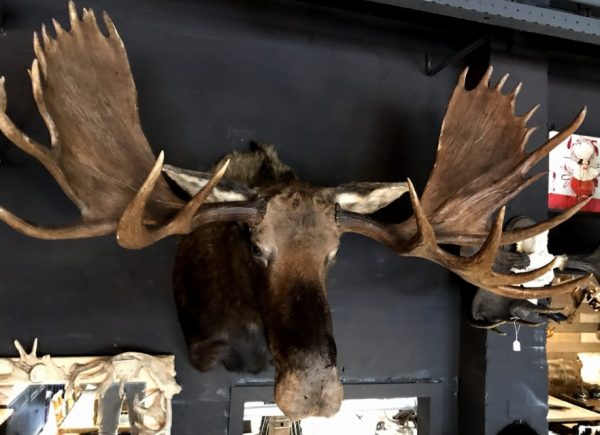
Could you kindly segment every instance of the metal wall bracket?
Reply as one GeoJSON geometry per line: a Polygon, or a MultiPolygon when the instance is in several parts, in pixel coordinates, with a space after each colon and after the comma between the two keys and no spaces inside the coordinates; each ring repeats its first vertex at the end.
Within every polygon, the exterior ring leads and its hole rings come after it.
{"type": "Polygon", "coordinates": [[[428,53],[425,54],[425,74],[430,77],[434,76],[448,66],[453,64],[461,60],[469,54],[490,40],[490,35],[487,35],[476,40],[462,49],[453,56],[440,63],[434,67],[431,66],[432,56],[428,53]]]}

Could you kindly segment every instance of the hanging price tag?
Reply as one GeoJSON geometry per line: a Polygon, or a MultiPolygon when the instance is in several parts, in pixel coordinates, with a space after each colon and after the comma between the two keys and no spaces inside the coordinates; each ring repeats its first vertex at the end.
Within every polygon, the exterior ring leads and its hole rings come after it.
{"type": "Polygon", "coordinates": [[[516,339],[513,343],[513,351],[516,352],[520,352],[521,350],[521,343],[517,340],[516,339]]]}
{"type": "Polygon", "coordinates": [[[513,319],[513,323],[515,334],[515,339],[513,342],[513,351],[516,352],[520,352],[521,350],[521,343],[520,343],[518,338],[518,334],[520,330],[520,323],[517,327],[517,320],[519,320],[515,318],[513,319]]]}

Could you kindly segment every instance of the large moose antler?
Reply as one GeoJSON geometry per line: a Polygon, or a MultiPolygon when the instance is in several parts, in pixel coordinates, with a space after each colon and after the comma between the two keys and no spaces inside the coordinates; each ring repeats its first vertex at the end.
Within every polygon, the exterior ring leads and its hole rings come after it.
{"type": "Polygon", "coordinates": [[[560,257],[540,269],[518,274],[502,274],[494,272],[492,268],[499,246],[534,236],[563,222],[582,208],[588,201],[581,202],[557,217],[533,226],[502,233],[502,227],[505,211],[503,205],[544,174],[538,174],[528,178],[526,174],[531,168],[580,126],[585,116],[585,107],[569,126],[529,155],[523,150],[534,128],[527,128],[526,124],[538,107],[536,106],[522,116],[516,116],[514,110],[516,97],[521,87],[520,83],[510,94],[502,94],[502,88],[507,79],[507,74],[493,87],[488,85],[493,71],[491,65],[477,87],[469,91],[465,90],[466,69],[461,74],[449,104],[442,126],[435,164],[420,201],[410,180],[409,190],[414,216],[400,224],[384,225],[366,217],[338,209],[338,220],[343,231],[359,233],[372,238],[388,246],[400,255],[421,257],[438,263],[453,271],[470,283],[503,296],[521,299],[547,297],[560,292],[566,292],[588,281],[588,276],[568,281],[552,287],[522,289],[519,285],[541,276],[551,269],[562,265],[560,257]],[[454,256],[442,248],[438,244],[454,244],[464,246],[481,246],[478,252],[469,257],[454,256]],[[490,226],[492,215],[500,208],[494,223],[490,226]]]}
{"type": "Polygon", "coordinates": [[[106,13],[103,18],[109,36],[104,36],[99,28],[93,11],[84,8],[81,20],[73,2],[69,2],[71,30],[65,31],[58,22],[53,20],[56,38],[52,38],[43,25],[40,39],[36,33],[33,40],[36,57],[30,70],[33,92],[38,109],[50,133],[52,148],[45,147],[31,139],[15,125],[6,113],[7,101],[3,77],[0,78],[0,131],[21,149],[40,161],[56,180],[65,193],[81,211],[82,221],[65,227],[45,227],[29,223],[0,207],[0,219],[22,233],[44,239],[60,239],[94,237],[114,233],[125,210],[128,218],[119,227],[119,240],[127,247],[141,247],[168,235],[190,233],[193,218],[206,221],[251,219],[257,212],[256,208],[248,204],[208,207],[197,214],[199,208],[225,172],[226,165],[216,171],[211,181],[186,205],[173,194],[165,181],[156,174],[154,190],[146,193],[147,202],[132,201],[142,185],[151,169],[162,164],[162,152],[157,163],[141,128],[138,112],[136,91],[125,49],[114,25],[106,13]],[[143,216],[144,224],[159,225],[157,230],[135,231],[129,221],[130,216],[143,216]],[[134,208],[144,206],[140,212],[134,208]]]}

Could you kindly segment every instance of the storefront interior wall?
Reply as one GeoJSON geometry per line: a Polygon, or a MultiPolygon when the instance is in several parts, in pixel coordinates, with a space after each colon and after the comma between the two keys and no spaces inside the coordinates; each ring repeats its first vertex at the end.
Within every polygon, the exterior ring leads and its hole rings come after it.
{"type": "MultiPolygon", "coordinates": [[[[555,55],[545,56],[551,41],[500,32],[478,25],[354,1],[349,2],[209,0],[204,1],[86,0],[77,5],[110,12],[125,43],[136,82],[143,127],[155,152],[165,150],[167,162],[192,169],[206,168],[227,151],[245,149],[251,139],[275,143],[283,160],[307,180],[327,186],[350,181],[398,181],[410,176],[421,192],[434,159],[438,133],[448,100],[464,62],[457,62],[431,78],[424,74],[426,53],[436,64],[487,32],[494,36],[484,55],[469,60],[477,71],[487,57],[496,66],[495,81],[506,72],[525,84],[517,107],[521,112],[538,102],[544,106],[531,122],[541,127],[530,143],[543,143],[547,120],[564,126],[584,102],[591,109],[583,133],[598,134],[594,121],[600,87],[597,61],[579,61],[576,79],[555,55]]],[[[347,382],[441,381],[443,388],[443,420],[446,434],[486,433],[493,434],[513,420],[525,418],[542,433],[545,423],[545,338],[543,329],[522,332],[523,352],[511,353],[509,340],[472,330],[465,324],[465,311],[473,289],[440,267],[423,260],[398,257],[371,240],[345,235],[337,262],[329,276],[328,285],[342,378],[347,382]]],[[[177,240],[171,239],[141,251],[121,250],[112,237],[75,241],[47,242],[31,239],[0,226],[0,238],[6,252],[1,256],[0,355],[13,355],[12,339],[28,343],[38,336],[41,351],[56,355],[113,354],[129,350],[174,354],[182,393],[174,398],[174,434],[226,433],[231,386],[272,381],[273,370],[256,376],[228,373],[221,366],[208,373],[198,373],[189,363],[171,294],[171,269],[177,240]]],[[[66,6],[63,0],[7,1],[5,35],[0,36],[0,73],[6,77],[10,116],[32,137],[48,143],[47,134],[35,108],[26,71],[33,57],[30,35],[53,16],[66,23],[66,6]]],[[[58,224],[74,220],[78,213],[39,164],[0,137],[0,203],[30,220],[58,224]]],[[[538,219],[546,218],[545,182],[539,181],[509,207],[508,217],[524,213],[538,219]]],[[[574,239],[586,238],[585,248],[594,245],[598,227],[593,218],[583,217],[588,233],[573,232],[574,239]]],[[[408,215],[409,201],[402,200],[380,215],[387,220],[408,215]]],[[[577,228],[579,217],[568,228],[577,228]]]]}

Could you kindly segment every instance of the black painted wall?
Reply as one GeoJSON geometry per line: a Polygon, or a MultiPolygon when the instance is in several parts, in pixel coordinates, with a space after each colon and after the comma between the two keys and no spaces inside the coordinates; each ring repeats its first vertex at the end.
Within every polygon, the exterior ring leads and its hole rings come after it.
{"type": "MultiPolygon", "coordinates": [[[[368,5],[362,2],[310,2],[226,0],[128,0],[86,0],[78,4],[109,11],[126,45],[137,86],[143,127],[155,152],[165,149],[167,162],[190,168],[206,168],[229,149],[244,149],[251,138],[276,143],[283,159],[311,182],[327,185],[350,181],[393,181],[411,177],[421,191],[433,162],[438,132],[448,100],[462,65],[452,66],[431,79],[423,73],[425,52],[433,54],[434,62],[444,59],[486,29],[451,20],[368,5]]],[[[528,418],[543,430],[545,411],[545,366],[541,357],[545,340],[540,332],[524,333],[524,352],[517,356],[505,353],[510,341],[489,341],[499,349],[485,353],[476,341],[461,339],[461,294],[470,288],[440,267],[422,260],[398,258],[374,242],[354,236],[345,236],[335,268],[329,276],[329,291],[342,374],[346,381],[437,379],[443,383],[445,434],[467,434],[459,426],[459,400],[462,428],[471,419],[480,421],[468,433],[482,433],[483,419],[490,434],[516,418],[528,418]],[[477,385],[496,389],[483,418],[469,410],[481,408],[481,395],[458,394],[458,386],[479,381],[468,368],[469,355],[484,356],[495,365],[477,385]],[[536,402],[525,409],[520,391],[505,386],[527,383],[533,366],[540,369],[529,388],[536,402]]],[[[80,241],[46,242],[31,239],[0,226],[3,254],[0,258],[0,355],[13,355],[12,338],[28,343],[39,336],[41,352],[55,355],[112,354],[128,350],[175,354],[179,380],[184,390],[174,401],[174,435],[226,433],[230,386],[272,380],[272,372],[251,376],[228,373],[220,367],[209,373],[198,373],[189,364],[171,296],[170,276],[176,240],[167,240],[139,252],[120,249],[112,237],[80,241]]],[[[33,103],[26,71],[33,57],[31,34],[53,16],[66,23],[65,0],[8,0],[6,34],[0,37],[0,74],[6,75],[10,114],[19,126],[39,141],[50,142],[33,103]]],[[[78,213],[39,164],[0,137],[0,203],[30,220],[56,224],[74,221],[78,213]]],[[[548,102],[547,57],[514,52],[501,45],[492,47],[491,61],[499,65],[497,73],[511,72],[526,83],[522,103],[548,102]]],[[[529,214],[537,218],[545,217],[545,186],[541,181],[512,206],[510,214],[529,214]]],[[[551,115],[559,125],[577,109],[578,101],[568,101],[559,109],[550,102],[551,115]]],[[[405,200],[383,216],[390,219],[407,214],[405,200]]],[[[534,120],[544,127],[546,112],[542,110],[534,120]]],[[[540,144],[544,128],[531,142],[540,144]]]]}

